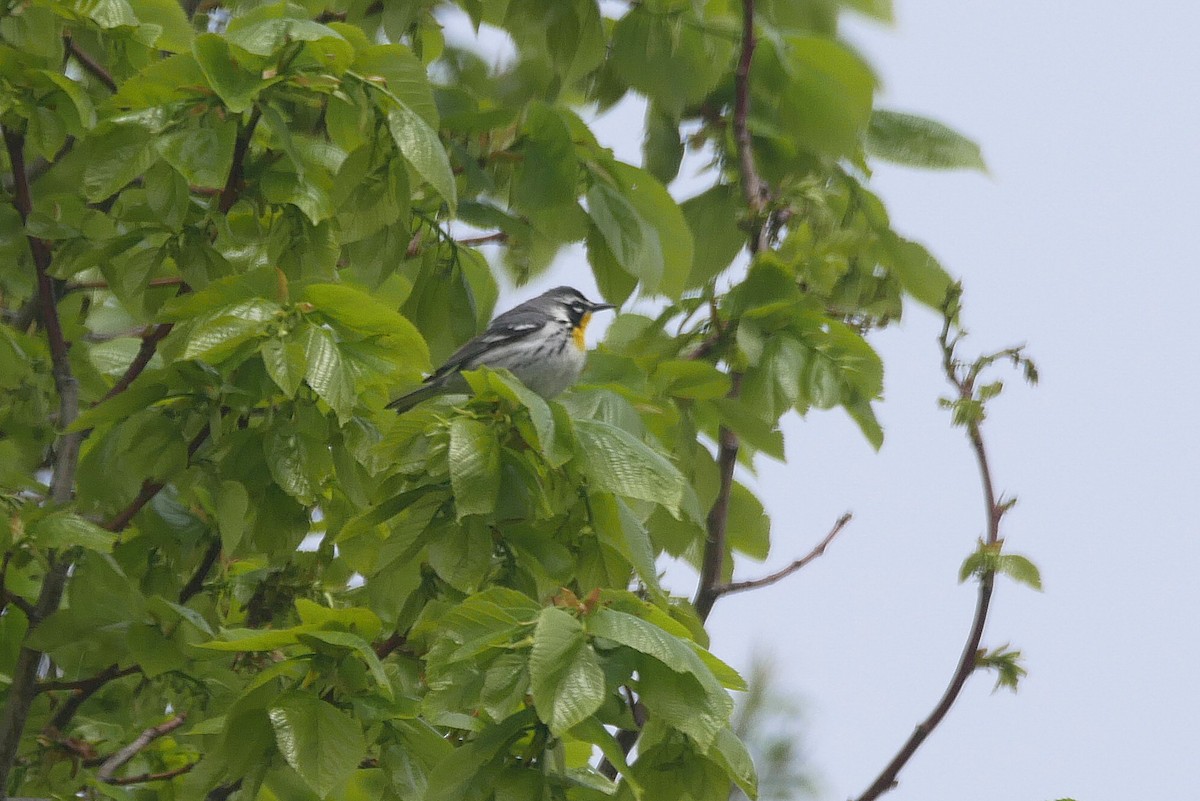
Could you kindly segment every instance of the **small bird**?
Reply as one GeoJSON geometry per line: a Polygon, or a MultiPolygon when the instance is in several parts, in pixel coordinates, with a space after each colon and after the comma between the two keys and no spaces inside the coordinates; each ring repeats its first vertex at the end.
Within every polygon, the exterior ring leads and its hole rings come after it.
{"type": "Polygon", "coordinates": [[[578,379],[586,360],[585,330],[594,312],[615,308],[612,304],[592,302],[576,289],[562,285],[535,297],[496,317],[484,332],[464,344],[427,378],[422,386],[392,401],[387,407],[402,412],[431,397],[441,394],[467,391],[467,385],[460,372],[482,366],[508,369],[530,389],[547,398],[559,394],[578,379]]]}

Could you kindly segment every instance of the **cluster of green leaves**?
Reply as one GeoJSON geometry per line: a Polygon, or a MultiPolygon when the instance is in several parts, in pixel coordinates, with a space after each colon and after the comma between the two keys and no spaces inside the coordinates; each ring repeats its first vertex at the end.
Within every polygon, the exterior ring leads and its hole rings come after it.
{"type": "MultiPolygon", "coordinates": [[[[961,136],[927,121],[873,111],[874,74],[836,35],[837,2],[760,2],[749,122],[759,169],[772,188],[773,242],[742,272],[732,269],[757,224],[740,199],[731,121],[741,5],[727,0],[637,2],[612,19],[592,0],[462,0],[469,21],[507,31],[517,51],[507,68],[445,40],[433,0],[177,3],[173,0],[23,0],[0,10],[0,121],[28,167],[21,177],[8,158],[0,228],[0,392],[1,702],[22,645],[46,653],[52,669],[31,708],[9,790],[69,797],[85,786],[112,798],[161,797],[476,799],[724,799],[732,783],[754,795],[754,767],[728,723],[738,675],[708,652],[703,624],[689,603],[658,585],[660,556],[701,562],[721,481],[710,447],[723,427],[739,437],[746,466],[758,452],[782,459],[782,415],[843,406],[877,447],[883,437],[870,405],[882,393],[883,366],[864,334],[900,315],[906,296],[936,306],[949,281],[927,250],[893,232],[881,202],[864,187],[868,153],[933,167],[978,167],[978,153],[961,136]],[[470,374],[471,395],[429,403],[397,418],[383,404],[488,323],[497,297],[496,269],[519,281],[543,271],[561,246],[582,241],[601,294],[619,304],[636,292],[662,298],[659,316],[621,315],[577,390],[549,403],[503,373],[470,374]],[[67,430],[85,435],[72,502],[63,509],[43,503],[57,433],[47,330],[30,311],[38,296],[30,239],[44,242],[83,412],[67,430]],[[649,99],[643,166],[622,163],[596,141],[579,109],[609,107],[630,91],[649,99]],[[168,717],[186,712],[186,725],[145,745],[122,771],[136,786],[107,783],[96,771],[103,757],[168,717]],[[679,204],[666,190],[687,147],[713,154],[712,187],[679,204]],[[62,558],[73,564],[64,604],[29,627],[43,579],[62,558]],[[453,218],[504,237],[496,267],[448,233],[453,218]],[[642,729],[632,764],[612,729],[642,729]],[[597,769],[597,751],[617,770],[618,782],[597,769]],[[25,215],[17,190],[28,180],[32,204],[25,215]]],[[[738,555],[765,557],[770,525],[753,491],[736,481],[730,491],[724,580],[738,555]]],[[[886,2],[845,4],[886,18],[886,2]]]]}

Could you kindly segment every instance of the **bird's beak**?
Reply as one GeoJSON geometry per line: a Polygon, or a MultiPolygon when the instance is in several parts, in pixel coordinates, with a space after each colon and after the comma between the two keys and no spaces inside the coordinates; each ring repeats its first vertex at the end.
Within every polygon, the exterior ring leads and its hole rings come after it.
{"type": "Polygon", "coordinates": [[[591,303],[590,311],[594,312],[596,311],[614,309],[617,307],[612,304],[604,303],[591,303]]]}

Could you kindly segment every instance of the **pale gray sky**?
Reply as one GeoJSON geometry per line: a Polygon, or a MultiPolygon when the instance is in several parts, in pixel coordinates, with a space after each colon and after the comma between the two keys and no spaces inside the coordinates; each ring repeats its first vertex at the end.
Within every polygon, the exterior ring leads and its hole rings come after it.
{"type": "MultiPolygon", "coordinates": [[[[1029,390],[1011,373],[1007,391],[993,406],[985,430],[999,487],[1021,499],[1003,529],[1010,550],[1030,555],[1043,570],[1045,594],[1000,581],[984,645],[1020,647],[1030,673],[1018,694],[991,692],[991,677],[975,675],[960,702],[902,775],[894,800],[1049,801],[1066,796],[1088,801],[1193,797],[1200,740],[1200,642],[1196,495],[1200,429],[1190,408],[1197,394],[1195,309],[1200,287],[1197,258],[1200,104],[1200,7],[1185,2],[897,0],[894,29],[851,19],[848,33],[885,81],[881,106],[931,115],[980,140],[992,174],[938,174],[880,166],[874,180],[899,230],[926,243],[966,285],[967,354],[1027,341],[1042,370],[1042,385],[1029,390]]],[[[984,526],[977,476],[967,442],[935,404],[945,388],[938,370],[934,316],[915,309],[901,325],[874,339],[888,366],[886,401],[878,409],[888,440],[876,455],[840,411],[787,421],[788,465],[762,461],[758,484],[774,520],[774,552],[766,566],[747,566],[744,576],[760,575],[807,551],[846,509],[856,518],[823,558],[781,585],[719,602],[711,622],[715,652],[743,668],[756,647],[776,655],[784,685],[804,701],[811,759],[825,800],[840,801],[861,792],[939,697],[961,649],[973,610],[974,587],[956,584],[957,569],[984,526]]],[[[626,160],[639,161],[636,103],[599,124],[601,138],[626,160]]],[[[591,288],[582,254],[566,253],[550,276],[519,294],[567,280],[591,288]]]]}

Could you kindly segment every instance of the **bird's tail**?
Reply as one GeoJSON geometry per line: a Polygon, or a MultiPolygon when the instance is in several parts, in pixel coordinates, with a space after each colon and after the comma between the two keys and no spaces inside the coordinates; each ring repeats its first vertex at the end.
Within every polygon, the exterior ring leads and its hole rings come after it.
{"type": "Polygon", "coordinates": [[[397,398],[388,404],[386,408],[394,410],[398,413],[403,413],[425,400],[439,394],[444,391],[444,387],[440,383],[427,383],[397,398]]]}

